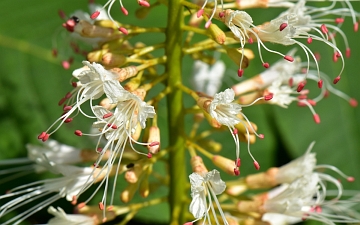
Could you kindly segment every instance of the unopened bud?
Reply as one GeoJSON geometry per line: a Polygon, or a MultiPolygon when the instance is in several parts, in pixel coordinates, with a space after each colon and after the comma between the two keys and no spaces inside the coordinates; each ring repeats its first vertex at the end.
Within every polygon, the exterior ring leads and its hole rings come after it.
{"type": "Polygon", "coordinates": [[[110,100],[111,99],[105,98],[101,100],[100,105],[101,106],[104,108],[108,110],[110,110],[116,107],[116,104],[112,104],[110,100]]]}
{"type": "Polygon", "coordinates": [[[234,161],[219,155],[214,155],[211,160],[212,160],[213,164],[215,165],[225,172],[230,175],[235,175],[234,172],[235,164],[234,166],[234,161]]]}
{"type": "Polygon", "coordinates": [[[149,184],[148,176],[145,176],[141,181],[139,188],[139,192],[142,197],[144,198],[148,197],[150,191],[149,184]]]}
{"type": "Polygon", "coordinates": [[[206,167],[203,162],[202,158],[199,156],[195,156],[193,157],[192,157],[190,161],[191,167],[193,172],[200,174],[204,174],[208,172],[207,168],[206,167]]]}
{"type": "Polygon", "coordinates": [[[227,48],[226,50],[227,54],[232,60],[232,61],[238,65],[240,65],[239,64],[242,58],[242,64],[240,66],[241,69],[247,68],[249,64],[249,62],[248,58],[244,55],[242,55],[242,50],[237,49],[233,48],[227,48]]]}
{"type": "Polygon", "coordinates": [[[102,61],[101,59],[103,65],[107,67],[119,67],[125,64],[126,62],[126,57],[123,55],[116,54],[108,52],[109,53],[105,53],[102,57],[102,61]]]}
{"type": "Polygon", "coordinates": [[[131,198],[133,198],[136,191],[138,187],[138,184],[136,183],[134,184],[130,183],[123,191],[120,196],[120,198],[123,203],[127,203],[133,199],[131,198]]]}
{"type": "Polygon", "coordinates": [[[215,24],[211,24],[208,29],[208,31],[212,37],[215,42],[221,45],[225,44],[226,36],[222,29],[221,29],[215,24]]]}
{"type": "Polygon", "coordinates": [[[222,147],[221,143],[217,142],[213,140],[208,140],[202,139],[204,140],[199,141],[199,144],[205,148],[212,152],[220,152],[222,148],[222,147]]]}
{"type": "MultiPolygon", "coordinates": [[[[160,143],[160,129],[156,126],[151,126],[149,130],[149,134],[148,141],[146,142],[151,143],[156,143],[154,142],[160,143]]],[[[147,146],[149,152],[153,154],[155,154],[159,152],[160,148],[160,144],[155,145],[151,145],[151,144],[147,146]]]]}
{"type": "Polygon", "coordinates": [[[125,173],[124,177],[127,182],[132,184],[137,183],[139,178],[143,172],[143,167],[141,165],[137,164],[134,165],[134,166],[128,169],[125,173]]]}
{"type": "Polygon", "coordinates": [[[212,101],[213,100],[207,97],[200,97],[197,101],[197,105],[206,112],[209,112],[209,107],[212,101]]]}
{"type": "Polygon", "coordinates": [[[136,141],[139,140],[141,133],[142,129],[140,123],[137,123],[136,127],[135,132],[131,135],[132,139],[136,141]]]}

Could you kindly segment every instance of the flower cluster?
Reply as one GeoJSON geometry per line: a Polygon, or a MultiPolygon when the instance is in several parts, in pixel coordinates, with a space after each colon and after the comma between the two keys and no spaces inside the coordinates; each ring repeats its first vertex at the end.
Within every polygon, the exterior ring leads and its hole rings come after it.
{"type": "MultiPolygon", "coordinates": [[[[124,225],[135,217],[143,208],[167,203],[171,212],[171,224],[223,224],[228,225],[253,224],[292,224],[304,220],[315,220],[332,225],[336,223],[360,223],[360,218],[354,206],[360,202],[359,194],[345,190],[338,176],[351,183],[356,180],[334,166],[317,164],[316,154],[311,151],[316,142],[312,142],[304,155],[280,167],[272,167],[263,172],[239,174],[247,167],[249,157],[257,171],[265,168],[263,153],[249,146],[266,136],[259,131],[278,130],[273,121],[263,125],[272,115],[258,120],[257,115],[245,110],[260,109],[257,105],[269,104],[288,109],[293,102],[309,108],[316,123],[321,123],[317,104],[331,93],[345,100],[355,108],[358,101],[334,87],[344,72],[346,58],[351,56],[350,46],[343,23],[350,17],[355,33],[358,29],[359,14],[348,0],[313,4],[307,0],[294,1],[264,0],[210,1],[206,0],[186,1],[174,0],[168,1],[136,0],[135,16],[142,19],[151,14],[156,7],[168,7],[167,27],[159,27],[154,23],[137,26],[125,23],[126,17],[117,22],[114,8],[115,0],[107,0],[102,6],[89,1],[90,14],[77,10],[68,17],[62,10],[58,13],[64,21],[62,28],[71,41],[70,46],[74,52],[86,57],[78,68],[72,68],[71,89],[59,101],[61,115],[37,137],[43,145],[27,144],[27,157],[0,161],[1,170],[0,175],[6,178],[0,182],[11,185],[9,181],[28,174],[49,172],[50,178],[31,182],[14,187],[1,196],[0,219],[6,218],[2,224],[18,224],[45,208],[54,216],[47,224],[99,224],[112,221],[116,216],[124,225]],[[335,74],[325,73],[315,50],[317,46],[329,48],[334,62],[342,61],[335,74]],[[269,21],[261,21],[245,9],[281,7],[283,12],[269,21]],[[74,147],[56,141],[59,129],[73,129],[70,133],[86,141],[74,147]],[[244,73],[257,56],[265,70],[254,76],[244,73]],[[63,197],[74,206],[74,214],[67,214],[65,210],[51,205],[63,197]],[[194,60],[191,78],[182,72],[182,57],[194,60]],[[236,147],[221,138],[220,131],[229,131],[236,147]],[[282,57],[276,62],[267,61],[265,51],[282,57]],[[190,157],[190,185],[186,183],[187,153],[190,157]],[[233,180],[221,179],[221,172],[240,177],[233,180]],[[80,127],[76,122],[84,119],[89,120],[88,127],[80,127]],[[248,154],[240,154],[242,141],[247,148],[248,154]],[[276,47],[280,45],[291,48],[285,53],[276,47]],[[238,76],[232,76],[233,60],[238,76]],[[253,194],[256,189],[263,189],[261,194],[253,194]],[[316,87],[314,91],[309,83],[314,81],[316,87]],[[168,140],[160,144],[160,137],[168,140]],[[80,146],[85,142],[92,147],[80,146]],[[190,213],[184,211],[186,203],[190,213]],[[202,160],[203,156],[210,160],[202,160]]],[[[61,62],[64,69],[68,70],[78,62],[62,54],[67,50],[55,46],[53,53],[61,62]]],[[[127,16],[133,12],[130,1],[125,4],[120,0],[120,16],[127,16]]],[[[163,219],[159,213],[153,219],[157,223],[163,219]]],[[[280,136],[274,140],[285,143],[280,136]]]]}

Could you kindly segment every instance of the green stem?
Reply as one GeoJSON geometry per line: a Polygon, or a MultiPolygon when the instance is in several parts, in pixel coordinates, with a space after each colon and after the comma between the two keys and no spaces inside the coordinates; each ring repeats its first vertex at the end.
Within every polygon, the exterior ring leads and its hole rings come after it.
{"type": "Polygon", "coordinates": [[[181,84],[182,80],[181,74],[182,48],[182,33],[183,9],[181,4],[181,0],[170,0],[168,7],[168,21],[166,33],[166,47],[165,49],[167,58],[166,67],[166,72],[169,76],[168,81],[168,86],[172,91],[167,98],[168,112],[169,140],[170,150],[169,157],[170,187],[169,200],[171,212],[171,220],[170,225],[179,225],[184,223],[183,202],[183,197],[189,194],[185,192],[186,186],[188,182],[186,178],[185,145],[185,139],[183,138],[184,128],[183,95],[181,90],[175,87],[179,84],[181,84]]]}

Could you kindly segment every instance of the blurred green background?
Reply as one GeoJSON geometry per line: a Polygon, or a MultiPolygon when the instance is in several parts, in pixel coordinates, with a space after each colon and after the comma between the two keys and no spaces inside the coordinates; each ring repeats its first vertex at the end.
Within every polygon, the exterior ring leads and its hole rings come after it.
{"type": "MultiPolygon", "coordinates": [[[[69,70],[63,70],[60,61],[68,58],[52,58],[51,51],[55,44],[60,47],[68,45],[68,36],[65,30],[61,27],[62,21],[56,13],[62,8],[69,16],[73,11],[81,9],[88,12],[86,0],[73,1],[69,0],[55,1],[34,0],[30,1],[10,0],[0,0],[0,14],[4,16],[0,23],[0,159],[22,157],[26,155],[25,143],[38,143],[36,136],[48,127],[62,112],[56,103],[72,88],[69,84],[72,70],[81,66],[82,56],[76,56],[73,64],[69,70]]],[[[306,108],[300,108],[293,104],[287,109],[268,105],[262,106],[258,105],[243,109],[249,119],[257,124],[259,132],[265,134],[265,139],[258,141],[250,148],[259,162],[263,171],[272,166],[281,165],[293,158],[302,155],[312,141],[317,141],[313,150],[317,155],[318,163],[334,165],[346,173],[359,179],[350,184],[344,183],[345,189],[360,190],[360,108],[351,108],[347,102],[331,94],[328,98],[318,103],[315,109],[322,119],[320,124],[314,124],[310,111],[306,108]]],[[[354,33],[349,18],[343,26],[352,50],[352,57],[345,59],[346,66],[341,80],[335,87],[360,101],[359,84],[360,32],[354,33]]],[[[155,8],[145,20],[139,20],[132,16],[138,7],[135,1],[125,3],[130,15],[126,18],[119,12],[113,11],[113,17],[124,23],[136,24],[142,26],[166,26],[166,7],[162,6],[155,8]]],[[[51,138],[78,147],[92,147],[86,138],[79,138],[71,133],[79,127],[88,128],[90,120],[78,118],[76,122],[63,127],[51,138]]],[[[332,51],[324,44],[313,43],[311,49],[321,54],[320,69],[332,78],[336,77],[341,67],[341,63],[332,63],[332,51]]],[[[140,213],[138,219],[149,221],[154,224],[166,223],[168,216],[168,208],[165,203],[154,209],[157,211],[146,210],[140,213]],[[150,216],[159,211],[163,212],[157,217],[150,216]]],[[[226,56],[222,56],[228,67],[222,90],[244,79],[236,76],[237,65],[231,62],[226,56]]],[[[259,24],[278,15],[280,9],[247,10],[253,16],[254,24],[259,24]]],[[[228,131],[212,137],[223,144],[223,155],[233,156],[234,144],[228,131]]],[[[0,184],[1,193],[19,185],[36,180],[43,175],[31,175],[18,180],[0,184]]],[[[161,103],[159,123],[162,130],[162,147],[166,146],[167,140],[165,100],[161,103]]],[[[249,156],[243,150],[242,159],[243,163],[241,173],[245,175],[255,172],[249,156]]],[[[190,84],[192,65],[191,57],[185,56],[184,61],[184,83],[190,84]]],[[[246,71],[246,76],[256,75],[263,69],[257,56],[246,71]]],[[[165,38],[160,35],[141,35],[134,40],[153,44],[165,38]]],[[[45,223],[50,216],[44,210],[31,218],[29,223],[45,223]]],[[[265,53],[264,58],[271,64],[278,60],[279,56],[265,53]]],[[[272,48],[284,52],[290,49],[278,45],[266,44],[272,48]]],[[[53,205],[61,205],[70,213],[72,208],[63,200],[53,205]]],[[[168,190],[158,190],[156,196],[164,196],[168,190]]],[[[360,2],[353,2],[354,8],[360,12],[360,2]]],[[[338,38],[339,49],[344,49],[343,42],[338,38]]],[[[187,106],[193,103],[191,99],[187,97],[187,106]]],[[[310,86],[313,91],[317,92],[316,85],[310,86]]],[[[66,55],[70,55],[71,51],[65,50],[66,55]]],[[[134,201],[142,201],[138,196],[134,201]]],[[[242,143],[242,150],[247,146],[242,143]]],[[[105,0],[97,3],[105,4],[105,0]]],[[[0,200],[0,204],[4,204],[4,200],[0,200]]],[[[188,130],[192,124],[187,124],[188,130]]],[[[121,183],[118,187],[120,193],[121,183]]],[[[201,129],[207,129],[206,125],[201,129]]],[[[224,175],[224,179],[230,178],[224,175]]]]}

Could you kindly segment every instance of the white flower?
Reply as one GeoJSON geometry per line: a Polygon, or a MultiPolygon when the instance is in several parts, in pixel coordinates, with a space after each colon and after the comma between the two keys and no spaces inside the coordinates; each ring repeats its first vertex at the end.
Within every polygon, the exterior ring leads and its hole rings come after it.
{"type": "Polygon", "coordinates": [[[50,171],[56,174],[61,174],[62,177],[44,180],[20,186],[13,189],[7,194],[0,196],[0,199],[4,199],[10,197],[19,196],[2,205],[0,208],[0,218],[13,210],[30,202],[36,199],[46,197],[46,199],[38,204],[26,210],[3,224],[18,224],[25,219],[38,211],[59,199],[65,197],[68,201],[72,201],[75,205],[78,196],[82,193],[95,182],[101,180],[104,169],[100,169],[88,167],[83,168],[69,165],[58,165],[46,160],[46,158],[37,158],[37,162],[50,171]]]}
{"type": "Polygon", "coordinates": [[[59,206],[56,210],[54,207],[50,206],[48,209],[48,213],[49,213],[56,217],[49,220],[47,224],[50,225],[65,225],[63,224],[70,225],[94,225],[96,224],[93,218],[90,217],[85,215],[77,214],[66,214],[63,209],[62,210],[59,206]]]}
{"type": "Polygon", "coordinates": [[[214,98],[211,102],[209,108],[209,114],[220,123],[224,125],[232,127],[237,124],[241,122],[241,121],[237,116],[241,111],[242,109],[240,105],[236,103],[233,103],[235,94],[233,90],[231,89],[227,89],[223,92],[221,92],[217,94],[215,94],[214,98]]]}
{"type": "Polygon", "coordinates": [[[270,223],[270,225],[282,225],[295,224],[301,222],[302,220],[301,218],[289,216],[281,214],[275,213],[265,213],[262,217],[262,221],[264,221],[270,223]]]}
{"type": "Polygon", "coordinates": [[[94,107],[91,104],[94,99],[99,99],[104,93],[110,99],[112,103],[116,103],[120,95],[124,93],[124,89],[120,84],[118,80],[118,76],[110,71],[106,70],[103,66],[94,62],[92,64],[87,61],[83,61],[83,63],[86,67],[73,71],[73,76],[79,80],[76,87],[72,93],[68,93],[59,104],[62,105],[67,99],[69,104],[64,105],[64,114],[49,127],[46,131],[41,133],[38,138],[46,141],[52,133],[53,134],[64,123],[69,122],[73,119],[69,117],[77,110],[87,117],[92,118],[97,118],[86,114],[81,110],[81,105],[90,100],[90,108],[94,107]],[[59,121],[59,123],[56,128],[52,129],[59,121]]]}
{"type": "Polygon", "coordinates": [[[225,216],[217,199],[216,195],[223,193],[226,187],[226,183],[220,179],[220,174],[217,170],[213,170],[205,174],[201,175],[196,173],[192,173],[189,177],[191,186],[191,194],[192,200],[189,209],[194,216],[197,220],[204,218],[204,221],[208,220],[211,225],[209,211],[210,209],[213,214],[216,224],[229,224],[226,220],[225,216]],[[217,219],[212,201],[214,201],[218,209],[222,219],[224,223],[220,223],[217,219]]]}
{"type": "Polygon", "coordinates": [[[315,168],[316,164],[316,155],[315,153],[311,153],[311,151],[315,143],[316,142],[312,142],[308,148],[304,155],[280,167],[277,173],[275,178],[278,184],[279,183],[290,183],[296,179],[305,175],[310,174],[312,173],[315,168]]]}

